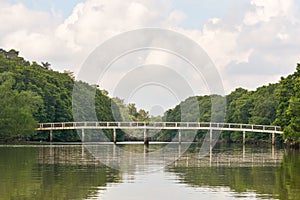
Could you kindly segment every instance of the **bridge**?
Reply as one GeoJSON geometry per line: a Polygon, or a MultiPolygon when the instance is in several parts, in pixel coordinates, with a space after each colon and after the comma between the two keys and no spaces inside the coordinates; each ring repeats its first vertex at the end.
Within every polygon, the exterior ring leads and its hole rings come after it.
{"type": "Polygon", "coordinates": [[[230,123],[203,122],[57,122],[53,123],[39,123],[36,129],[38,131],[50,131],[50,143],[53,139],[53,131],[58,130],[81,130],[81,138],[83,143],[85,136],[84,130],[89,129],[113,129],[113,142],[116,143],[117,141],[117,137],[116,130],[119,129],[140,129],[144,130],[144,143],[148,145],[149,141],[147,131],[150,130],[178,130],[178,142],[181,143],[181,130],[210,130],[210,143],[212,140],[213,130],[224,131],[234,131],[243,132],[243,143],[245,143],[246,136],[246,132],[263,133],[272,134],[272,144],[275,145],[275,134],[282,134],[281,127],[278,126],[264,125],[244,124],[230,123]]]}

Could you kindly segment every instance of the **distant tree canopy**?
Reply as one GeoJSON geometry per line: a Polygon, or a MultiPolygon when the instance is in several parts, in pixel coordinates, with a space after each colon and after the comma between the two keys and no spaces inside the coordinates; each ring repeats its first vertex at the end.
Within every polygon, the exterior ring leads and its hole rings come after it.
{"type": "MultiPolygon", "coordinates": [[[[224,97],[219,96],[218,98],[226,98],[226,117],[225,122],[236,123],[271,125],[277,125],[282,127],[284,132],[284,140],[291,143],[300,142],[300,63],[297,66],[296,72],[285,78],[281,78],[280,82],[278,83],[260,87],[254,91],[249,91],[243,88],[239,88],[224,97]]],[[[211,119],[211,99],[216,97],[216,95],[212,95],[210,96],[199,96],[198,98],[200,113],[200,121],[205,122],[209,122],[211,119]]],[[[169,110],[165,114],[166,121],[180,121],[181,117],[181,112],[180,107],[184,102],[169,110]]],[[[229,141],[238,141],[242,139],[241,134],[234,132],[223,132],[221,135],[222,139],[229,141]]],[[[266,134],[255,134],[248,133],[246,139],[256,141],[269,139],[270,135],[266,134]]],[[[203,131],[199,131],[197,138],[201,140],[205,135],[203,131]]],[[[161,136],[160,139],[169,138],[167,134],[165,137],[161,136]]],[[[171,134],[172,131],[165,131],[171,134]]]]}
{"type": "MultiPolygon", "coordinates": [[[[73,109],[81,116],[81,120],[89,120],[94,118],[90,116],[89,109],[94,108],[98,120],[103,121],[113,121],[117,120],[130,121],[152,121],[148,112],[142,109],[138,110],[133,103],[125,105],[122,99],[108,97],[108,93],[84,82],[76,81],[78,89],[81,91],[80,96],[76,99],[85,105],[85,109],[78,107],[72,108],[72,97],[75,80],[66,73],[57,72],[50,69],[51,64],[43,61],[41,65],[36,62],[30,62],[19,56],[19,52],[15,50],[6,51],[0,48],[0,139],[26,138],[33,140],[46,140],[48,136],[43,133],[36,133],[34,129],[38,122],[62,122],[73,121],[73,109]],[[89,95],[94,98],[95,102],[87,102],[86,100],[89,95]]],[[[225,122],[273,125],[278,125],[282,127],[284,131],[284,140],[295,143],[300,141],[300,65],[298,64],[296,72],[285,78],[281,78],[279,83],[263,86],[254,91],[249,91],[243,88],[239,88],[224,97],[217,95],[196,96],[198,103],[200,112],[200,116],[192,116],[196,105],[192,103],[189,109],[187,106],[193,98],[189,98],[179,104],[172,109],[166,111],[162,118],[168,121],[181,121],[181,107],[185,106],[186,110],[190,109],[191,113],[186,113],[185,119],[194,119],[195,117],[201,121],[205,121],[209,122],[212,118],[211,107],[213,101],[217,109],[213,115],[214,120],[223,115],[222,110],[217,108],[226,106],[226,115],[225,122]]],[[[61,132],[56,133],[54,140],[61,141],[76,141],[80,139],[75,131],[69,131],[68,135],[61,132]]],[[[237,141],[241,139],[239,134],[232,132],[222,132],[222,139],[229,141],[237,141]]],[[[249,134],[248,140],[261,140],[268,139],[269,135],[265,134],[249,134]]],[[[171,131],[167,131],[158,136],[159,139],[168,139],[174,133],[171,131]]],[[[199,131],[196,139],[200,139],[204,137],[204,132],[199,131]]]]}

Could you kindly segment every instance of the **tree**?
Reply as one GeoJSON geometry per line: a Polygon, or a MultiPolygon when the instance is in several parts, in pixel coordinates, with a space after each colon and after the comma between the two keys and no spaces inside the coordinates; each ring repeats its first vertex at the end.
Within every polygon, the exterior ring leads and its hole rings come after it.
{"type": "Polygon", "coordinates": [[[227,104],[226,118],[226,122],[235,122],[236,119],[233,118],[234,113],[236,110],[238,98],[239,100],[244,94],[248,93],[248,91],[242,88],[238,88],[230,94],[226,96],[227,104]]]}
{"type": "Polygon", "coordinates": [[[137,121],[149,121],[150,119],[149,112],[144,110],[145,109],[140,109],[138,113],[137,121]]]}
{"type": "Polygon", "coordinates": [[[42,64],[43,68],[48,69],[50,69],[51,64],[47,62],[42,62],[42,64]]]}
{"type": "Polygon", "coordinates": [[[234,123],[242,123],[247,124],[249,121],[250,116],[251,118],[251,113],[250,111],[253,107],[253,101],[252,94],[253,93],[249,92],[242,95],[242,96],[235,101],[235,107],[233,112],[230,118],[234,123]]]}
{"type": "Polygon", "coordinates": [[[299,133],[300,134],[299,120],[300,116],[299,110],[300,106],[300,64],[298,64],[295,72],[285,78],[281,78],[280,83],[279,81],[279,86],[276,92],[276,97],[277,95],[279,101],[276,115],[276,119],[274,124],[281,126],[283,128],[284,132],[283,136],[286,142],[294,143],[300,141],[299,133]]]}
{"type": "Polygon", "coordinates": [[[5,72],[0,75],[0,129],[0,138],[8,139],[21,138],[27,138],[35,133],[35,129],[37,125],[37,121],[34,119],[33,115],[37,110],[38,106],[42,103],[42,99],[38,96],[32,92],[28,91],[21,91],[21,92],[12,89],[15,81],[11,73],[5,72]]]}
{"type": "Polygon", "coordinates": [[[13,58],[18,57],[19,52],[13,49],[12,49],[6,53],[6,57],[9,59],[15,59],[13,58]]]}
{"type": "Polygon", "coordinates": [[[259,88],[253,93],[253,97],[252,98],[254,99],[253,104],[253,108],[250,112],[250,113],[252,117],[249,119],[249,123],[254,124],[269,125],[273,123],[276,117],[276,110],[278,106],[278,101],[274,91],[278,85],[279,84],[271,84],[268,86],[264,86],[259,88]]]}
{"type": "Polygon", "coordinates": [[[298,142],[300,142],[300,78],[296,78],[294,86],[295,95],[290,98],[288,108],[286,112],[288,118],[290,119],[289,124],[288,126],[284,128],[284,139],[293,143],[298,142]]]}
{"type": "Polygon", "coordinates": [[[127,107],[128,108],[128,112],[132,121],[137,121],[138,115],[137,109],[135,104],[133,103],[129,103],[127,107]]]}

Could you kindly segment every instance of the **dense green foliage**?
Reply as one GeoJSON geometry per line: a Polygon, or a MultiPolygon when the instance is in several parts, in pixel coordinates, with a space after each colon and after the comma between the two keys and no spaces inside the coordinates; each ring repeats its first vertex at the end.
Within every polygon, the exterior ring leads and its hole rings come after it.
{"type": "MultiPolygon", "coordinates": [[[[238,88],[225,97],[215,95],[207,96],[198,96],[198,100],[200,112],[200,121],[205,122],[211,121],[211,105],[212,107],[211,99],[218,98],[226,98],[226,117],[225,122],[232,123],[258,124],[265,125],[276,125],[281,126],[284,132],[284,139],[286,142],[295,143],[300,141],[300,65],[298,65],[295,73],[285,78],[281,78],[280,82],[278,83],[260,87],[254,91],[249,91],[242,88],[238,88]]],[[[180,121],[181,116],[180,107],[184,102],[183,102],[174,108],[167,111],[166,116],[167,121],[180,121]]],[[[222,139],[228,141],[242,141],[242,134],[235,132],[223,132],[221,135],[222,139]]],[[[269,140],[270,135],[266,134],[259,134],[247,133],[247,141],[269,140]]],[[[163,140],[168,139],[175,133],[171,131],[166,131],[167,135],[158,137],[163,140]]],[[[203,131],[199,131],[196,139],[202,139],[205,135],[203,131]]],[[[218,108],[214,114],[218,116],[218,108]]],[[[219,102],[222,104],[223,100],[219,102]]],[[[220,105],[221,107],[225,105],[220,105]]]]}
{"type": "Polygon", "coordinates": [[[34,93],[30,91],[20,91],[13,89],[13,85],[16,84],[12,74],[8,72],[0,73],[0,97],[1,101],[0,108],[0,138],[9,139],[24,137],[29,137],[33,129],[36,127],[37,123],[32,114],[36,111],[38,107],[41,103],[41,98],[34,93]]]}
{"type": "MultiPolygon", "coordinates": [[[[49,140],[49,135],[46,131],[36,133],[35,128],[38,122],[42,123],[51,122],[68,122],[73,121],[74,113],[77,121],[93,121],[96,119],[99,121],[113,121],[117,120],[142,121],[149,120],[149,113],[143,109],[137,110],[135,104],[124,105],[123,101],[117,98],[111,99],[106,91],[98,89],[94,86],[81,81],[76,81],[66,73],[62,73],[51,70],[49,62],[40,65],[35,62],[30,63],[19,56],[17,51],[13,50],[7,51],[0,49],[0,106],[1,110],[0,121],[0,140],[28,139],[31,140],[49,140]],[[72,106],[72,101],[74,85],[76,90],[72,106]]],[[[80,139],[76,131],[68,130],[70,131],[55,131],[54,137],[54,141],[79,141],[80,139]]],[[[86,141],[92,138],[99,133],[98,131],[86,130],[86,141]]],[[[108,138],[112,140],[112,135],[111,130],[105,130],[104,132],[108,138]]],[[[118,140],[124,140],[124,133],[118,130],[118,140]]]]}
{"type": "MultiPolygon", "coordinates": [[[[34,129],[38,122],[64,122],[73,121],[72,102],[72,96],[74,84],[74,80],[66,73],[62,73],[51,70],[49,63],[43,63],[40,65],[35,62],[31,63],[18,56],[18,52],[14,50],[7,51],[0,50],[0,103],[1,110],[0,121],[0,139],[23,138],[27,138],[33,140],[48,140],[49,135],[45,132],[36,133],[34,129]]],[[[111,102],[109,97],[97,88],[95,98],[95,108],[98,119],[104,121],[113,121],[113,116],[110,107],[111,102]]],[[[76,141],[80,139],[76,131],[55,131],[54,137],[54,141],[76,141]]],[[[78,82],[78,85],[84,89],[85,93],[82,93],[82,101],[86,99],[85,95],[94,88],[84,82],[78,82]]],[[[82,120],[89,120],[88,114],[82,114],[82,120]]],[[[85,112],[87,109],[83,109],[78,112],[85,112]]]]}
{"type": "MultiPolygon", "coordinates": [[[[80,81],[78,82],[66,73],[62,73],[51,70],[48,61],[40,65],[35,62],[31,63],[18,56],[18,52],[14,50],[7,51],[0,49],[0,105],[1,109],[0,122],[0,139],[23,138],[34,140],[48,140],[48,135],[42,132],[35,133],[34,128],[37,122],[61,122],[74,121],[73,114],[76,113],[77,119],[83,121],[92,120],[96,118],[100,121],[157,121],[158,118],[150,119],[148,112],[142,109],[138,110],[134,104],[125,105],[121,99],[108,97],[106,91],[98,89],[91,85],[80,81]],[[76,83],[77,94],[76,99],[79,106],[72,106],[72,96],[74,87],[74,83],[76,83]],[[87,99],[93,99],[93,102],[88,102],[87,99]],[[94,107],[96,112],[91,112],[94,107]],[[95,117],[90,114],[95,113],[95,117]]],[[[299,64],[295,73],[285,78],[281,78],[279,83],[261,87],[254,91],[249,91],[242,88],[237,88],[236,90],[224,97],[217,95],[196,96],[199,105],[200,116],[193,116],[199,114],[195,112],[197,103],[190,103],[195,97],[189,98],[182,102],[174,108],[167,111],[162,119],[169,121],[179,121],[191,119],[198,119],[203,122],[216,121],[222,121],[236,123],[274,125],[278,125],[282,127],[284,131],[284,139],[288,142],[295,143],[300,141],[300,66],[299,64]],[[187,112],[185,117],[181,116],[181,108],[184,107],[192,112],[187,112]],[[222,119],[223,113],[222,107],[226,107],[226,116],[225,120],[222,119]],[[211,112],[212,101],[214,103],[216,112],[211,112]]],[[[80,139],[75,131],[60,131],[56,131],[54,138],[55,141],[76,141],[80,139]]],[[[241,134],[234,132],[223,132],[221,136],[223,140],[230,141],[241,141],[241,134]]],[[[253,134],[249,133],[246,139],[250,141],[265,140],[269,139],[270,135],[266,134],[253,134]]],[[[165,131],[164,134],[157,135],[155,139],[168,140],[176,133],[173,131],[165,131]]],[[[195,140],[200,140],[204,137],[206,132],[199,131],[195,140]]],[[[118,137],[124,139],[124,132],[119,132],[118,137]]],[[[112,137],[110,131],[105,131],[106,135],[112,137]]]]}
{"type": "Polygon", "coordinates": [[[278,90],[276,94],[279,98],[279,102],[277,112],[277,116],[275,122],[278,125],[282,126],[284,129],[284,138],[289,141],[293,143],[300,141],[300,64],[298,64],[296,72],[289,76],[285,78],[281,78],[280,84],[278,90]]]}

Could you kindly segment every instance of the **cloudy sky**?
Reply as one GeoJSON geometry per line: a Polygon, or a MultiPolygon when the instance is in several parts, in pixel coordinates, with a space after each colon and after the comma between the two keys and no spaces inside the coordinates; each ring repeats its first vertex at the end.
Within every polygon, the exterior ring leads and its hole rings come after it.
{"type": "Polygon", "coordinates": [[[87,57],[96,47],[106,40],[122,32],[145,27],[159,27],[177,31],[185,35],[195,41],[204,49],[215,64],[221,76],[226,94],[238,87],[252,89],[270,82],[277,82],[279,78],[293,72],[300,61],[300,0],[229,0],[225,1],[213,0],[90,0],[70,0],[66,1],[54,0],[0,0],[0,47],[8,50],[13,48],[19,50],[21,55],[27,59],[39,62],[46,61],[52,64],[53,69],[61,71],[65,69],[71,70],[77,73],[87,57]]]}

